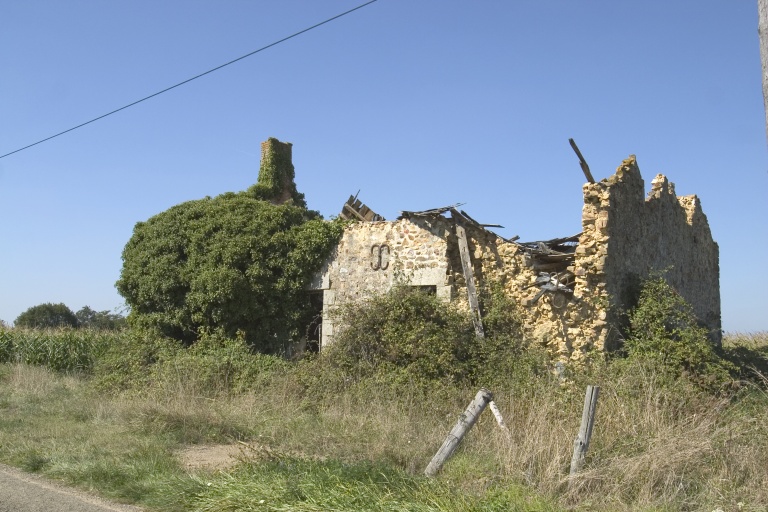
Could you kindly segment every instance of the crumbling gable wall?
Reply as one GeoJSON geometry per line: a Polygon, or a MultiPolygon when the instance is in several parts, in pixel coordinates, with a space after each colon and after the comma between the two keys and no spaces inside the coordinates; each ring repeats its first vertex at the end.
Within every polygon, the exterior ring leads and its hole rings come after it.
{"type": "MultiPolygon", "coordinates": [[[[572,261],[565,271],[574,275],[573,293],[547,293],[535,300],[541,289],[534,284],[541,273],[526,256],[524,247],[482,230],[470,230],[470,248],[474,260],[481,269],[478,280],[483,287],[494,281],[502,284],[507,295],[518,305],[526,336],[545,346],[553,357],[578,361],[592,350],[613,350],[619,346],[626,311],[635,305],[641,282],[655,271],[666,271],[665,278],[692,306],[697,316],[710,330],[712,340],[717,344],[721,341],[718,247],[713,240],[706,217],[696,196],[675,197],[673,184],[662,175],[655,176],[649,196],[645,198],[644,183],[634,157],[630,157],[622,163],[613,176],[600,182],[585,184],[581,234],[572,261]]],[[[460,298],[466,295],[466,289],[457,289],[455,294],[460,298]]],[[[461,277],[456,277],[457,288],[461,288],[461,277]]]]}
{"type": "Polygon", "coordinates": [[[666,271],[665,278],[692,306],[698,318],[709,328],[714,343],[721,342],[719,279],[719,253],[717,244],[713,241],[706,217],[696,196],[675,197],[673,184],[662,175],[655,176],[649,196],[644,200],[644,183],[634,156],[623,162],[614,175],[597,183],[584,184],[583,230],[575,259],[576,293],[595,298],[594,303],[606,304],[606,322],[596,326],[596,346],[610,350],[616,346],[618,337],[615,327],[622,325],[621,313],[635,305],[641,279],[647,278],[654,271],[666,271]]]}

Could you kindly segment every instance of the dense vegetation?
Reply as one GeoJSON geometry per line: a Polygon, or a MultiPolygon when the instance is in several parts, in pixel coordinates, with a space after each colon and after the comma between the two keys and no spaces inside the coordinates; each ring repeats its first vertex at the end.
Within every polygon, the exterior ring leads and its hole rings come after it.
{"type": "Polygon", "coordinates": [[[305,289],[314,272],[319,268],[340,236],[342,227],[339,223],[322,221],[303,208],[291,205],[277,205],[240,193],[193,201],[178,205],[136,226],[132,237],[123,252],[124,265],[117,287],[131,309],[129,317],[137,326],[157,328],[163,335],[189,343],[196,340],[201,330],[219,330],[232,338],[240,331],[251,345],[264,352],[275,352],[301,334],[301,326],[308,323],[308,298],[305,289]]]}
{"type": "Polygon", "coordinates": [[[245,192],[227,194],[179,204],[135,226],[133,235],[123,251],[123,267],[117,288],[131,310],[129,319],[136,327],[156,329],[161,335],[192,344],[202,333],[216,331],[228,337],[242,336],[252,347],[261,352],[280,352],[291,342],[299,340],[313,313],[305,290],[311,277],[318,270],[340,238],[344,226],[339,222],[324,222],[317,212],[307,210],[302,195],[297,192],[293,180],[293,166],[279,152],[263,160],[258,183],[245,192]],[[280,195],[285,195],[283,204],[272,204],[280,195]]]}
{"type": "Polygon", "coordinates": [[[481,385],[490,386],[500,381],[508,380],[512,374],[546,370],[543,352],[536,347],[523,342],[522,327],[515,308],[496,286],[482,294],[486,338],[477,338],[471,317],[454,303],[446,303],[435,296],[403,286],[364,302],[349,305],[338,312],[340,325],[346,326],[335,337],[334,344],[329,348],[327,356],[348,378],[361,379],[376,375],[386,379],[419,384],[429,387],[442,384],[481,385]]]}
{"type": "Polygon", "coordinates": [[[625,354],[556,376],[544,354],[520,341],[513,307],[491,292],[485,298],[488,340],[477,340],[466,315],[430,296],[398,290],[340,313],[356,318],[355,326],[339,334],[334,350],[297,362],[251,352],[246,338],[209,332],[190,346],[136,328],[73,344],[71,330],[43,331],[0,329],[0,376],[0,460],[157,510],[584,510],[763,510],[768,500],[768,335],[726,337],[722,351],[703,351],[680,340],[699,340],[695,321],[680,321],[676,296],[659,282],[651,281],[631,318],[625,354]],[[490,387],[510,429],[500,430],[491,415],[485,413],[437,478],[429,481],[421,473],[479,386],[490,387]],[[586,384],[601,385],[596,424],[584,469],[573,481],[567,475],[586,384]],[[185,447],[221,443],[241,447],[239,459],[224,470],[183,467],[177,452],[185,447]],[[86,364],[59,364],[82,352],[92,353],[86,364]],[[665,334],[645,324],[664,317],[665,334]],[[19,361],[66,370],[57,374],[19,361]]]}

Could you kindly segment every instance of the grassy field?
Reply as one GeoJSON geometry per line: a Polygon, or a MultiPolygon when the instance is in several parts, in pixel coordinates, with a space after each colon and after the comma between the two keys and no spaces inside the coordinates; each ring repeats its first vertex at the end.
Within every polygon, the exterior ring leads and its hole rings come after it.
{"type": "Polygon", "coordinates": [[[456,384],[425,387],[423,383],[377,376],[353,379],[322,359],[288,363],[271,357],[253,355],[235,341],[214,341],[189,350],[123,333],[109,340],[93,337],[72,344],[72,333],[25,333],[56,347],[35,348],[53,361],[81,361],[51,370],[44,360],[23,356],[20,334],[0,333],[0,348],[7,362],[0,364],[0,461],[126,502],[136,503],[152,510],[206,511],[211,510],[510,510],[551,511],[568,510],[765,511],[768,504],[768,384],[764,371],[768,358],[768,333],[727,335],[725,354],[743,367],[740,377],[715,390],[702,388],[686,378],[676,378],[642,359],[598,364],[563,381],[547,371],[516,375],[497,381],[492,392],[510,430],[504,433],[487,411],[435,480],[423,477],[424,468],[477,390],[456,384]],[[602,386],[595,427],[584,470],[570,482],[567,475],[587,383],[602,386]],[[236,464],[223,469],[185,467],[179,454],[185,447],[217,444],[242,446],[236,464]],[[68,350],[97,354],[91,358],[75,358],[68,350]]]}

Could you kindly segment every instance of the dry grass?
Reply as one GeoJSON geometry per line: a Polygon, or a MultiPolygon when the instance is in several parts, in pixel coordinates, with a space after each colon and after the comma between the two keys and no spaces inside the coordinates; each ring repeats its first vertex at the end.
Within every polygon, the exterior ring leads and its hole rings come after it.
{"type": "MultiPolygon", "coordinates": [[[[468,492],[481,493],[499,484],[523,484],[570,507],[592,510],[666,509],[671,510],[763,510],[768,498],[768,399],[765,389],[753,384],[726,390],[719,397],[708,394],[683,380],[673,380],[653,367],[635,363],[621,367],[598,369],[590,376],[565,385],[553,378],[541,377],[520,383],[512,390],[496,390],[496,401],[510,429],[509,436],[498,428],[490,414],[485,414],[452,460],[447,463],[440,478],[468,492]],[[575,436],[579,427],[585,381],[602,386],[596,424],[585,470],[568,485],[568,471],[575,436]]],[[[200,390],[188,381],[179,383],[137,405],[137,416],[157,430],[178,432],[180,442],[253,441],[283,455],[347,461],[383,461],[419,475],[477,390],[451,389],[431,394],[379,382],[359,382],[341,389],[330,383],[328,391],[297,388],[294,374],[276,377],[268,388],[240,396],[199,397],[200,390]]],[[[727,339],[728,346],[740,346],[743,339],[752,351],[768,345],[767,336],[753,335],[727,339]]]]}
{"type": "MultiPolygon", "coordinates": [[[[176,481],[182,465],[172,463],[174,451],[185,446],[214,443],[235,444],[239,441],[264,447],[270,458],[300,458],[315,461],[375,461],[419,476],[477,389],[443,388],[431,392],[378,380],[345,383],[321,365],[278,373],[254,390],[238,395],[207,389],[190,374],[165,372],[165,379],[140,392],[106,396],[90,391],[83,381],[27,366],[0,366],[0,458],[35,470],[40,469],[54,475],[78,474],[92,485],[98,471],[141,482],[113,493],[130,500],[133,492],[151,495],[145,486],[151,481],[176,481]],[[151,473],[165,467],[166,476],[151,473]],[[314,373],[315,380],[307,380],[307,370],[314,373]],[[99,452],[106,463],[92,459],[99,452]]],[[[758,373],[755,380],[714,395],[639,363],[600,367],[565,384],[549,376],[533,377],[493,391],[510,433],[503,432],[486,412],[438,477],[440,481],[459,491],[478,496],[521,485],[567,509],[592,510],[766,511],[768,492],[768,376],[758,373]],[[601,385],[595,428],[584,470],[569,484],[567,472],[581,416],[585,383],[601,385]]],[[[760,355],[768,346],[768,334],[727,336],[725,346],[760,355]]]]}
{"type": "MultiPolygon", "coordinates": [[[[505,472],[516,480],[524,480],[546,495],[559,496],[563,503],[591,510],[634,510],[648,508],[675,510],[765,510],[768,500],[768,377],[758,374],[757,383],[744,383],[717,396],[704,393],[683,381],[672,382],[653,368],[635,362],[622,368],[597,373],[589,378],[601,387],[596,423],[585,469],[568,487],[566,474],[575,435],[578,429],[583,386],[575,386],[572,394],[547,386],[533,390],[525,399],[500,401],[499,406],[509,411],[512,440],[496,433],[494,451],[500,453],[505,472]]],[[[752,350],[768,347],[768,336],[763,334],[726,339],[730,346],[740,346],[743,339],[752,350]]]]}
{"type": "MultiPolygon", "coordinates": [[[[468,493],[483,493],[497,485],[521,484],[568,506],[586,510],[630,510],[653,509],[678,510],[763,510],[768,498],[768,398],[764,390],[751,385],[713,397],[682,381],[671,383],[650,368],[637,363],[618,371],[603,372],[592,377],[602,387],[595,429],[585,469],[568,485],[568,471],[575,436],[579,427],[584,388],[579,382],[563,386],[554,379],[540,378],[513,392],[500,390],[495,397],[509,427],[509,436],[499,429],[490,413],[483,416],[439,478],[468,493]]],[[[318,460],[375,461],[392,464],[414,474],[420,474],[476,390],[458,389],[436,395],[432,400],[419,393],[358,384],[331,396],[313,396],[311,400],[296,390],[289,375],[258,392],[234,397],[205,398],[184,392],[183,388],[133,404],[134,420],[155,431],[175,432],[181,443],[245,441],[268,447],[272,454],[318,460]]]]}

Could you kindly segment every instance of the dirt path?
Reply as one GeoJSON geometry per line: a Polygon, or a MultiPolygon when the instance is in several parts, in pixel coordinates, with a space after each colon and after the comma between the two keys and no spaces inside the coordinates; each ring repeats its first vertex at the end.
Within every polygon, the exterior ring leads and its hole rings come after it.
{"type": "Polygon", "coordinates": [[[0,512],[140,512],[141,508],[111,503],[80,491],[70,489],[35,475],[28,474],[4,465],[0,465],[0,512]]]}

